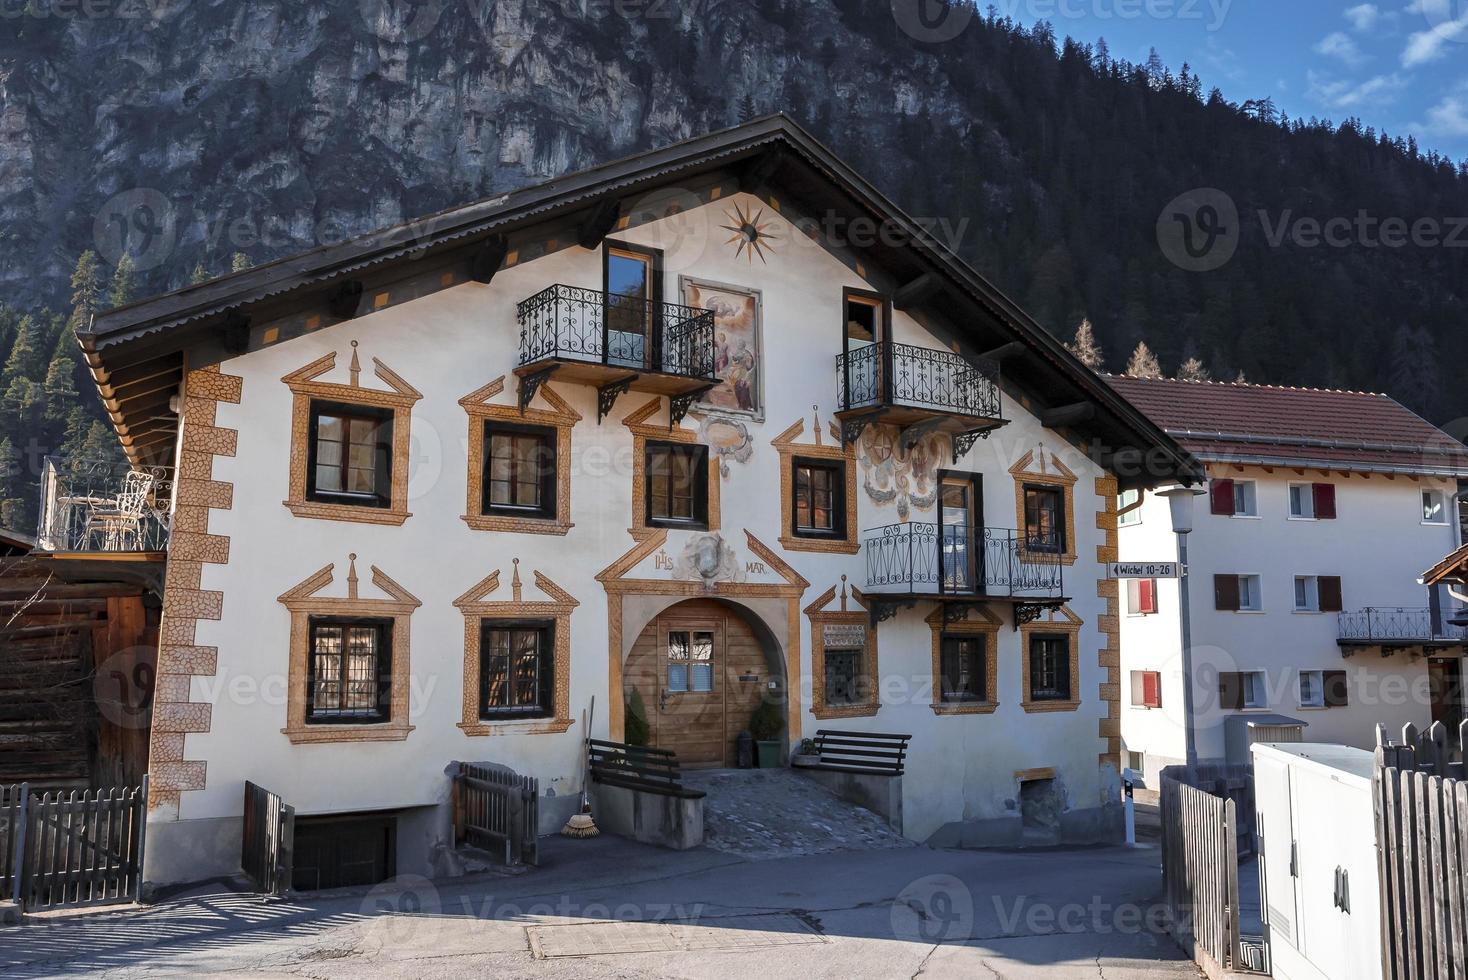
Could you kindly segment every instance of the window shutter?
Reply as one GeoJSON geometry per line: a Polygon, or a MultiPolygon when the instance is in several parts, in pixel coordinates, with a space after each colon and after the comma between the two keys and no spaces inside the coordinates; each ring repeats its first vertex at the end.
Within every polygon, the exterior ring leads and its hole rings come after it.
{"type": "Polygon", "coordinates": [[[1233,516],[1234,512],[1234,481],[1230,479],[1221,479],[1212,481],[1211,488],[1211,512],[1215,515],[1233,516]]]}
{"type": "Polygon", "coordinates": [[[1317,483],[1312,486],[1315,517],[1319,519],[1337,519],[1336,503],[1335,486],[1331,484],[1317,483]]]}
{"type": "Polygon", "coordinates": [[[1240,599],[1238,577],[1234,575],[1215,574],[1214,578],[1215,582],[1215,608],[1220,611],[1238,611],[1240,607],[1240,599]]]}
{"type": "Polygon", "coordinates": [[[1347,706],[1349,701],[1346,671],[1338,670],[1322,671],[1323,691],[1323,703],[1327,707],[1347,706]]]}
{"type": "Polygon", "coordinates": [[[1143,673],[1143,704],[1150,708],[1160,708],[1160,676],[1158,672],[1149,671],[1143,673]]]}
{"type": "Polygon", "coordinates": [[[1220,709],[1242,710],[1245,706],[1243,679],[1242,674],[1235,672],[1220,672],[1219,677],[1220,709]]]}
{"type": "Polygon", "coordinates": [[[1138,589],[1139,611],[1145,614],[1153,614],[1157,612],[1156,586],[1156,580],[1148,579],[1138,581],[1138,589]]]}
{"type": "Polygon", "coordinates": [[[1338,612],[1343,611],[1342,581],[1339,576],[1320,576],[1317,580],[1320,612],[1338,612]]]}

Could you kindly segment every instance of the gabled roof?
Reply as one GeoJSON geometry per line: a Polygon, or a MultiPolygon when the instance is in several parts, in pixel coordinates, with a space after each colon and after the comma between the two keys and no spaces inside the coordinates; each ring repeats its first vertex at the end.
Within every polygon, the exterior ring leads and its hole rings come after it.
{"type": "MultiPolygon", "coordinates": [[[[414,263],[462,261],[469,266],[509,238],[551,223],[601,224],[600,218],[653,191],[683,187],[699,179],[735,178],[743,190],[767,190],[812,214],[868,219],[894,234],[875,235],[861,250],[862,257],[910,287],[911,304],[949,325],[974,351],[1003,357],[1004,377],[1024,392],[1033,410],[1064,409],[1072,434],[1086,440],[1098,462],[1115,470],[1125,487],[1202,478],[1199,463],[1065,349],[1018,306],[790,119],[775,115],[359,237],[98,314],[79,338],[112,419],[132,459],[163,458],[172,452],[168,399],[182,373],[181,351],[189,350],[191,367],[221,359],[220,342],[247,329],[250,318],[313,305],[326,313],[330,292],[348,281],[385,282],[405,274],[414,263]]],[[[490,264],[497,268],[503,244],[490,264]]]]}
{"type": "Polygon", "coordinates": [[[1107,376],[1108,383],[1202,461],[1312,467],[1369,472],[1408,473],[1427,475],[1468,476],[1468,447],[1384,394],[1235,383],[1107,376]]]}
{"type": "Polygon", "coordinates": [[[1462,583],[1468,580],[1468,544],[1466,544],[1423,573],[1419,582],[1424,585],[1433,586],[1445,581],[1462,583]]]}

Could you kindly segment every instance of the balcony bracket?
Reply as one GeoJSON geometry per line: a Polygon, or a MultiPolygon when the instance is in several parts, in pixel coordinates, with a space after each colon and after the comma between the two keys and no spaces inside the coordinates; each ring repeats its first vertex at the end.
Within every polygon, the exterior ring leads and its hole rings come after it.
{"type": "Polygon", "coordinates": [[[518,397],[519,411],[523,415],[540,387],[555,373],[559,365],[552,365],[544,369],[522,377],[519,383],[518,397]]]}
{"type": "Polygon", "coordinates": [[[903,429],[899,437],[899,447],[904,457],[926,436],[941,429],[946,421],[941,416],[910,425],[903,429]]]}
{"type": "Polygon", "coordinates": [[[685,393],[669,396],[669,432],[680,424],[693,404],[697,401],[707,392],[718,385],[711,382],[685,393]]]}
{"type": "Polygon", "coordinates": [[[895,617],[901,609],[914,607],[916,599],[907,598],[903,599],[884,599],[873,596],[866,596],[870,609],[870,622],[873,628],[881,622],[895,617]]]}
{"type": "Polygon", "coordinates": [[[976,429],[955,433],[951,439],[953,463],[956,465],[963,456],[967,454],[978,440],[983,439],[987,440],[994,430],[993,426],[980,429],[976,429]]]}
{"type": "Polygon", "coordinates": [[[1038,620],[1045,610],[1058,608],[1064,604],[1061,600],[1052,602],[1026,602],[1016,603],[1014,607],[1014,629],[1017,633],[1023,626],[1038,620]]]}
{"type": "Polygon", "coordinates": [[[942,616],[944,625],[950,625],[962,622],[966,619],[970,610],[980,609],[984,603],[974,602],[954,602],[942,604],[942,616]]]}
{"type": "Polygon", "coordinates": [[[598,425],[610,413],[617,399],[629,390],[633,382],[639,378],[639,374],[631,374],[598,387],[598,425]]]}
{"type": "Polygon", "coordinates": [[[842,435],[843,445],[855,443],[861,436],[866,427],[877,420],[877,416],[874,412],[867,414],[842,419],[842,435]]]}

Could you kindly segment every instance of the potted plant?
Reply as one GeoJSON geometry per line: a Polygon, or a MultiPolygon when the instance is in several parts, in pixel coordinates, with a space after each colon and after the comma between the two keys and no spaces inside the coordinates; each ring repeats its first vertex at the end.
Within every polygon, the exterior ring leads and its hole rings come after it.
{"type": "Polygon", "coordinates": [[[814,740],[810,738],[804,738],[796,752],[792,753],[791,760],[791,765],[797,767],[813,767],[820,764],[820,755],[814,740]]]}
{"type": "Polygon", "coordinates": [[[779,706],[772,701],[764,700],[754,711],[751,718],[749,729],[756,742],[759,768],[777,768],[781,766],[780,757],[782,745],[780,737],[784,727],[784,719],[779,706]]]}

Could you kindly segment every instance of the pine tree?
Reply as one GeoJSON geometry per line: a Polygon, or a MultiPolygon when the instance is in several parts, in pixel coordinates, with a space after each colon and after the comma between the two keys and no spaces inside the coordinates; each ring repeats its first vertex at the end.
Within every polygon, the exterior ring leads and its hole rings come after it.
{"type": "Polygon", "coordinates": [[[102,290],[101,276],[99,259],[95,252],[87,249],[79,257],[70,281],[72,292],[72,313],[71,322],[73,329],[85,326],[99,307],[102,290]]]}
{"type": "Polygon", "coordinates": [[[42,355],[39,342],[39,328],[34,317],[27,315],[20,320],[15,338],[10,353],[0,374],[0,387],[8,388],[18,379],[24,378],[28,380],[39,374],[42,355]]]}
{"type": "Polygon", "coordinates": [[[49,364],[43,387],[46,403],[46,417],[51,421],[59,423],[67,419],[77,401],[77,392],[73,378],[74,365],[72,359],[59,350],[49,364]]]}
{"type": "Polygon", "coordinates": [[[1163,375],[1160,365],[1156,357],[1145,342],[1141,340],[1132,354],[1124,374],[1131,377],[1154,379],[1161,379],[1163,375]]]}
{"type": "Polygon", "coordinates": [[[210,276],[202,260],[195,265],[188,282],[192,285],[200,284],[208,280],[210,276]]]}
{"type": "Polygon", "coordinates": [[[1094,336],[1093,326],[1089,318],[1083,318],[1076,330],[1074,342],[1066,344],[1068,351],[1089,368],[1095,371],[1104,370],[1104,354],[1094,336]]]}
{"type": "Polygon", "coordinates": [[[134,287],[133,282],[133,273],[134,265],[131,254],[124,252],[117,262],[112,279],[109,297],[109,301],[112,307],[122,306],[130,301],[134,287]]]}
{"type": "Polygon", "coordinates": [[[755,118],[758,114],[758,110],[752,95],[752,93],[746,92],[741,102],[740,116],[742,121],[747,121],[755,118]]]}
{"type": "Polygon", "coordinates": [[[1211,374],[1198,357],[1193,356],[1185,360],[1179,368],[1176,376],[1178,380],[1199,381],[1211,381],[1211,374]]]}
{"type": "Polygon", "coordinates": [[[231,273],[237,273],[251,268],[253,264],[248,255],[243,252],[235,252],[232,258],[231,267],[231,273]]]}

